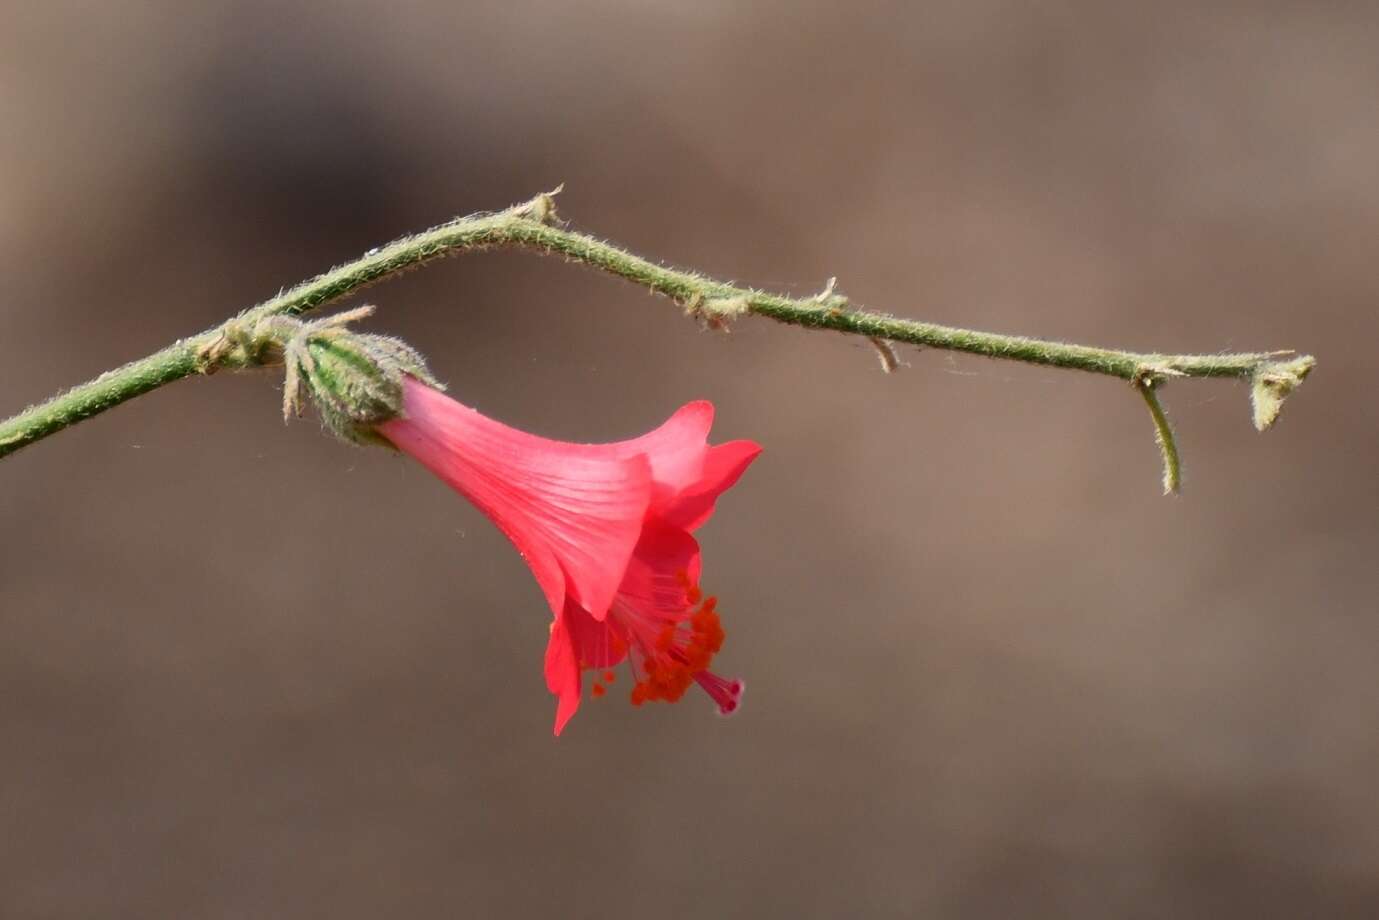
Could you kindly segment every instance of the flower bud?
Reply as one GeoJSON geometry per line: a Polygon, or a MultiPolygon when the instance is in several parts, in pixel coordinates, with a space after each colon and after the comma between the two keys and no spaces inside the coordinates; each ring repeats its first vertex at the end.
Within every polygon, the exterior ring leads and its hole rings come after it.
{"type": "Polygon", "coordinates": [[[392,445],[374,431],[375,426],[403,415],[403,380],[410,376],[440,389],[419,353],[397,338],[352,332],[343,327],[346,319],[334,318],[320,322],[300,325],[282,346],[286,375],[284,390],[284,415],[300,414],[302,389],[311,396],[325,427],[341,439],[360,444],[392,445]]]}

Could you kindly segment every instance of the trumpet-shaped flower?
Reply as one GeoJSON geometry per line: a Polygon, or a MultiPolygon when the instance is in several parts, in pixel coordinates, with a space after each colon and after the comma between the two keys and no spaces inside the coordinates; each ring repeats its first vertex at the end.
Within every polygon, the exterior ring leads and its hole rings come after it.
{"type": "Polygon", "coordinates": [[[676,701],[695,683],[706,691],[724,714],[737,710],[743,683],[722,678],[708,669],[724,638],[714,598],[704,597],[700,588],[700,548],[692,533],[711,516],[718,496],[733,485],[762,449],[750,440],[707,445],[714,409],[706,400],[685,405],[658,428],[639,438],[610,444],[575,444],[546,439],[505,426],[409,377],[403,383],[403,414],[376,426],[377,431],[468,499],[499,527],[527,562],[554,615],[544,664],[547,686],[558,698],[554,732],[558,735],[579,707],[584,670],[598,671],[591,693],[601,697],[617,676],[613,668],[626,660],[632,675],[631,702],[676,701]]]}

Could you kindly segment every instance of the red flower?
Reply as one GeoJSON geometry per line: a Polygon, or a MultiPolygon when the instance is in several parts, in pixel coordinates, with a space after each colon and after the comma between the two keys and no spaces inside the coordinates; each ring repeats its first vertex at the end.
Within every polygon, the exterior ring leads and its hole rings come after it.
{"type": "Polygon", "coordinates": [[[633,676],[632,703],[678,699],[696,682],[729,714],[739,706],[743,683],[719,677],[707,670],[724,637],[712,597],[704,599],[699,588],[700,549],[691,533],[709,518],[719,495],[733,485],[762,449],[750,440],[707,445],[714,407],[706,400],[685,405],[656,430],[636,439],[601,446],[552,441],[505,426],[409,377],[404,383],[404,415],[376,426],[378,431],[476,505],[508,536],[530,567],[554,614],[545,661],[546,682],[558,701],[554,732],[558,735],[579,706],[583,669],[599,669],[604,683],[594,683],[593,694],[601,697],[616,675],[610,669],[627,658],[633,676]]]}

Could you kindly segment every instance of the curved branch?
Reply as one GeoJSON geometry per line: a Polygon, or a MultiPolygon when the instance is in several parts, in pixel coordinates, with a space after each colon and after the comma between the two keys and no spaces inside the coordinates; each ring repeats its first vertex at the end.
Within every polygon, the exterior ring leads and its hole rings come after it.
{"type": "Polygon", "coordinates": [[[570,230],[554,221],[553,192],[503,212],[466,216],[376,249],[282,293],[215,328],[115,370],[0,423],[0,457],[159,386],[193,374],[262,363],[263,358],[243,346],[239,331],[268,316],[302,314],[348,296],[371,284],[445,256],[483,248],[512,247],[557,254],[643,286],[674,301],[713,326],[749,313],[798,326],[861,336],[880,344],[901,343],[1102,374],[1135,382],[1148,371],[1158,376],[1224,377],[1250,380],[1271,402],[1255,419],[1265,428],[1276,418],[1280,401],[1298,385],[1315,363],[1312,357],[1283,352],[1203,355],[1147,354],[975,331],[906,319],[854,307],[830,287],[815,297],[794,298],[720,282],[695,273],[656,264],[594,237],[570,230]]]}

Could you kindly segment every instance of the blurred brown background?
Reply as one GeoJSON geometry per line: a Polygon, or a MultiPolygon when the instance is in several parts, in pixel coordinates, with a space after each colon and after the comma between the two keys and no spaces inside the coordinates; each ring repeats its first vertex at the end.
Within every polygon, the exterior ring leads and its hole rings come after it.
{"type": "Polygon", "coordinates": [[[605,440],[641,433],[691,397],[718,403],[716,438],[755,437],[768,449],[704,533],[707,588],[720,594],[730,633],[723,668],[749,682],[745,711],[723,722],[704,698],[634,711],[619,697],[587,705],[558,742],[540,669],[549,613],[520,558],[480,515],[407,460],[331,443],[310,420],[283,428],[272,374],[188,380],[0,463],[0,917],[17,918],[534,916],[1338,917],[1379,915],[1379,493],[1375,476],[1379,319],[1379,8],[1372,3],[714,2],[8,3],[0,23],[0,413],[167,343],[393,236],[567,183],[560,205],[576,226],[713,275],[804,294],[834,275],[855,301],[926,319],[1145,350],[1304,349],[1322,362],[1271,434],[1253,433],[1244,385],[1188,381],[1165,392],[1188,463],[1183,497],[1163,499],[1147,413],[1118,381],[908,349],[903,373],[883,377],[865,343],[745,320],[728,336],[702,333],[668,304],[596,273],[521,253],[470,254],[371,290],[376,329],[405,336],[461,398],[513,424],[566,439],[605,440]]]}

